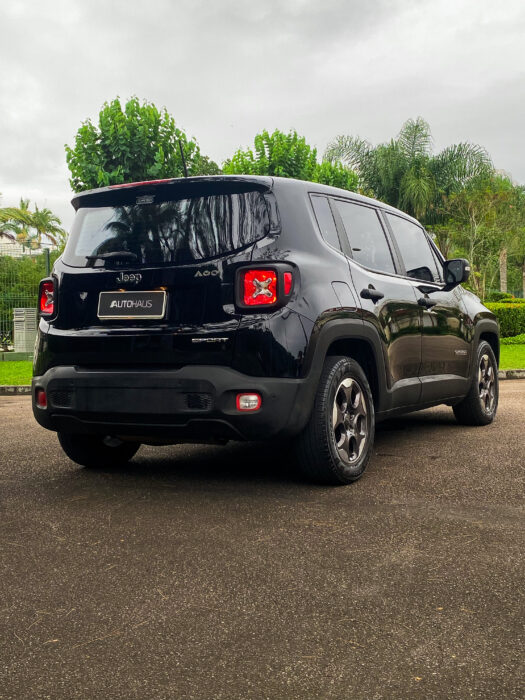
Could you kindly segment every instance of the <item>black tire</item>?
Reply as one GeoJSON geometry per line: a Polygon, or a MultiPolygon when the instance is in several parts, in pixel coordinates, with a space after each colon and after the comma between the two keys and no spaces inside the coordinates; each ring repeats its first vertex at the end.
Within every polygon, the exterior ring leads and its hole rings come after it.
{"type": "Polygon", "coordinates": [[[455,416],[459,424],[475,426],[487,425],[494,420],[497,410],[499,394],[499,386],[497,362],[490,344],[485,341],[481,341],[478,347],[474,367],[471,387],[466,397],[459,403],[453,406],[455,416]],[[486,364],[487,370],[482,369],[486,364]],[[486,377],[490,373],[490,380],[486,377]]]}
{"type": "Polygon", "coordinates": [[[344,485],[355,481],[362,476],[371,456],[375,430],[375,418],[373,400],[367,377],[358,363],[351,358],[336,356],[326,358],[318,386],[312,414],[306,427],[296,439],[296,454],[302,473],[309,479],[319,483],[335,485],[344,485]],[[344,460],[343,453],[349,458],[344,460]],[[348,444],[348,450],[343,446],[348,444]]]}
{"type": "Polygon", "coordinates": [[[139,449],[141,443],[129,442],[124,442],[108,436],[58,433],[58,439],[63,450],[70,459],[80,465],[89,468],[118,468],[129,462],[139,449]]]}

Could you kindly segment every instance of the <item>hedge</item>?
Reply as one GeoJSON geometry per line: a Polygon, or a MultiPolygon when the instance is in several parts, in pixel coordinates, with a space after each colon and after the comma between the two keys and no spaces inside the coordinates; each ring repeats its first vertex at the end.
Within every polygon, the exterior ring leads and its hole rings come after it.
{"type": "Polygon", "coordinates": [[[510,337],[525,333],[525,304],[519,303],[513,304],[498,302],[496,303],[487,303],[486,307],[496,315],[500,324],[500,333],[502,337],[510,337]]]}
{"type": "Polygon", "coordinates": [[[525,298],[516,297],[509,293],[503,292],[492,292],[487,296],[485,298],[485,302],[498,303],[500,302],[505,303],[525,303],[525,298]]]}
{"type": "Polygon", "coordinates": [[[525,346],[525,333],[516,336],[501,338],[501,344],[504,345],[517,345],[524,344],[525,346]]]}

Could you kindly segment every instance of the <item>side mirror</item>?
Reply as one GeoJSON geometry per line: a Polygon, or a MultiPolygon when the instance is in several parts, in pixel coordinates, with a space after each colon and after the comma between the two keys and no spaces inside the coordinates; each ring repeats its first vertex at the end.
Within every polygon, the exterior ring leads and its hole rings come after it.
{"type": "Polygon", "coordinates": [[[470,263],[465,259],[452,259],[444,262],[443,267],[445,286],[445,290],[449,291],[455,288],[455,287],[468,280],[470,273],[470,263]]]}

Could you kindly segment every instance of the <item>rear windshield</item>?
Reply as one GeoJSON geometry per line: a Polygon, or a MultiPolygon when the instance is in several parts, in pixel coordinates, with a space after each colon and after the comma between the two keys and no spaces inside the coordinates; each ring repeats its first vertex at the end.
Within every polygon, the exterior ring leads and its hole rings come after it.
{"type": "Polygon", "coordinates": [[[270,230],[270,213],[266,197],[259,190],[240,193],[212,195],[152,203],[141,203],[110,207],[82,208],[78,210],[64,253],[64,263],[74,266],[92,266],[104,264],[104,254],[124,252],[132,265],[190,264],[194,262],[221,256],[248,246],[267,235],[270,230]]]}

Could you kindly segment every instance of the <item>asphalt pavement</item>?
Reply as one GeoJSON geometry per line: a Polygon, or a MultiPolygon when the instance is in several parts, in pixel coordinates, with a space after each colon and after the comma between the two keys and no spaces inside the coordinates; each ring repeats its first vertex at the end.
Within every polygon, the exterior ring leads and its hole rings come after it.
{"type": "Polygon", "coordinates": [[[521,698],[525,697],[524,569],[525,381],[502,381],[499,414],[494,424],[485,428],[459,427],[449,407],[439,407],[387,422],[378,427],[374,456],[363,479],[349,487],[329,488],[302,483],[280,444],[231,444],[226,447],[142,447],[129,466],[117,472],[84,470],[70,462],[61,452],[55,436],[34,423],[27,396],[0,397],[0,699],[263,699],[347,698],[371,700],[425,698],[521,698]]]}

